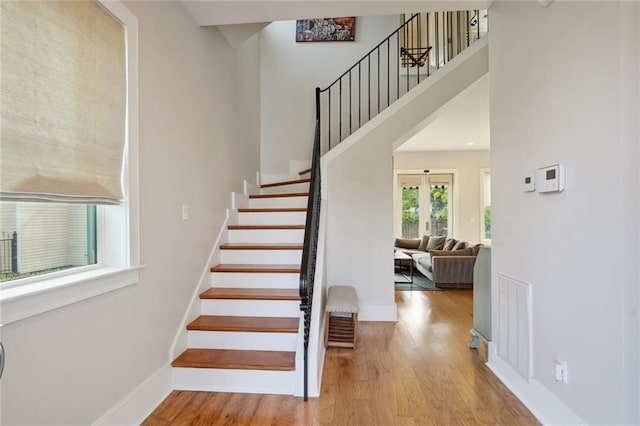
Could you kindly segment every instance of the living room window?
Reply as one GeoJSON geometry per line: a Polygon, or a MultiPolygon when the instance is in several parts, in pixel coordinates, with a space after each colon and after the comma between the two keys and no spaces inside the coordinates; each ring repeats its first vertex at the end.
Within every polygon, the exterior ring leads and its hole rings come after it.
{"type": "Polygon", "coordinates": [[[137,282],[139,264],[138,241],[137,140],[137,18],[119,2],[2,2],[1,26],[2,30],[2,178],[0,184],[0,230],[2,237],[0,264],[0,291],[1,323],[5,324],[126,286],[137,282]]]}

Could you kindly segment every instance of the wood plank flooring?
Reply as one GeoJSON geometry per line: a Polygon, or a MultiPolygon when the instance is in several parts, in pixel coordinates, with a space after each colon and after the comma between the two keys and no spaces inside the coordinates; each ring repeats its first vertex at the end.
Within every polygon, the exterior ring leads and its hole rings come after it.
{"type": "Polygon", "coordinates": [[[472,292],[468,290],[447,290],[440,292],[404,291],[395,293],[399,319],[398,323],[359,322],[356,350],[334,348],[328,349],[324,368],[321,396],[305,402],[300,398],[287,396],[174,391],[142,424],[149,426],[160,425],[371,425],[539,425],[536,419],[488,369],[477,352],[468,348],[469,330],[472,325],[472,292]]]}

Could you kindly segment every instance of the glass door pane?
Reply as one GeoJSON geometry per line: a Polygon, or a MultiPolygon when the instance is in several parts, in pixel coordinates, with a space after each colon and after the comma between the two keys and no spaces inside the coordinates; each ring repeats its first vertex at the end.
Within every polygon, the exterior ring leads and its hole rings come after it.
{"type": "Polygon", "coordinates": [[[453,219],[451,202],[452,194],[453,178],[451,174],[436,174],[428,176],[429,182],[429,188],[430,220],[431,224],[430,235],[439,236],[449,236],[453,235],[453,219]]]}
{"type": "Polygon", "coordinates": [[[422,176],[418,175],[399,175],[399,183],[401,194],[401,208],[402,238],[418,238],[421,236],[419,231],[420,217],[420,194],[420,190],[422,183],[422,176]]]}

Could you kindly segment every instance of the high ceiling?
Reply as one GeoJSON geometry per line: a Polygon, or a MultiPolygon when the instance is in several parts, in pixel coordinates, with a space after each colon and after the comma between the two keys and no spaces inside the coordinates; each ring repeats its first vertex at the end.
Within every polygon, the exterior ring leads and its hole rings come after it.
{"type": "Polygon", "coordinates": [[[485,150],[490,149],[489,127],[489,73],[481,78],[425,120],[423,129],[397,148],[396,151],[440,151],[463,150],[485,150]]]}
{"type": "Polygon", "coordinates": [[[182,0],[182,2],[199,26],[240,24],[333,16],[360,16],[393,14],[420,11],[425,12],[476,9],[487,9],[492,0],[449,0],[427,1],[381,0],[368,1],[364,0],[347,1],[335,0],[283,0],[279,1],[267,0],[229,0],[225,1],[213,0],[182,0]]]}

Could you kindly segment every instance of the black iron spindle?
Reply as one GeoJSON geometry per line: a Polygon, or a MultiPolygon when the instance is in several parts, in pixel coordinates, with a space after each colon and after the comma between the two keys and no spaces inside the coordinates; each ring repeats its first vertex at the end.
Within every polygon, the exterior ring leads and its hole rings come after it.
{"type": "Polygon", "coordinates": [[[400,72],[401,68],[400,61],[401,54],[400,45],[400,36],[399,33],[396,37],[396,65],[397,63],[396,70],[396,100],[400,98],[400,72]]]}
{"type": "Polygon", "coordinates": [[[377,50],[377,114],[381,113],[380,112],[380,48],[378,45],[377,50]]]}
{"type": "MultiPolygon", "coordinates": [[[[427,48],[429,49],[431,45],[430,42],[430,29],[429,14],[427,11],[426,16],[426,38],[427,48]]],[[[430,63],[431,51],[430,49],[427,53],[426,57],[427,77],[431,76],[430,75],[430,63]]]]}
{"type": "Polygon", "coordinates": [[[331,85],[328,90],[328,142],[329,150],[331,150],[332,149],[331,144],[331,85]]]}
{"type": "Polygon", "coordinates": [[[358,62],[358,128],[362,127],[361,126],[361,90],[362,86],[361,73],[361,62],[358,62]]]}
{"type": "Polygon", "coordinates": [[[368,120],[372,119],[371,118],[371,55],[369,55],[368,58],[368,120]]]}
{"type": "Polygon", "coordinates": [[[421,14],[418,15],[417,24],[417,37],[418,45],[417,54],[418,58],[417,71],[416,76],[417,74],[417,84],[421,83],[420,82],[420,70],[422,49],[421,48],[422,35],[421,30],[421,14]]]}
{"type": "Polygon", "coordinates": [[[340,78],[339,83],[339,127],[338,131],[339,133],[339,137],[338,141],[341,142],[342,140],[342,78],[340,78]]]}
{"type": "Polygon", "coordinates": [[[390,40],[391,39],[387,38],[387,108],[390,104],[390,59],[391,55],[390,48],[390,40]]]}
{"type": "Polygon", "coordinates": [[[353,134],[352,133],[352,87],[351,70],[349,70],[349,121],[349,135],[353,134]]]}

